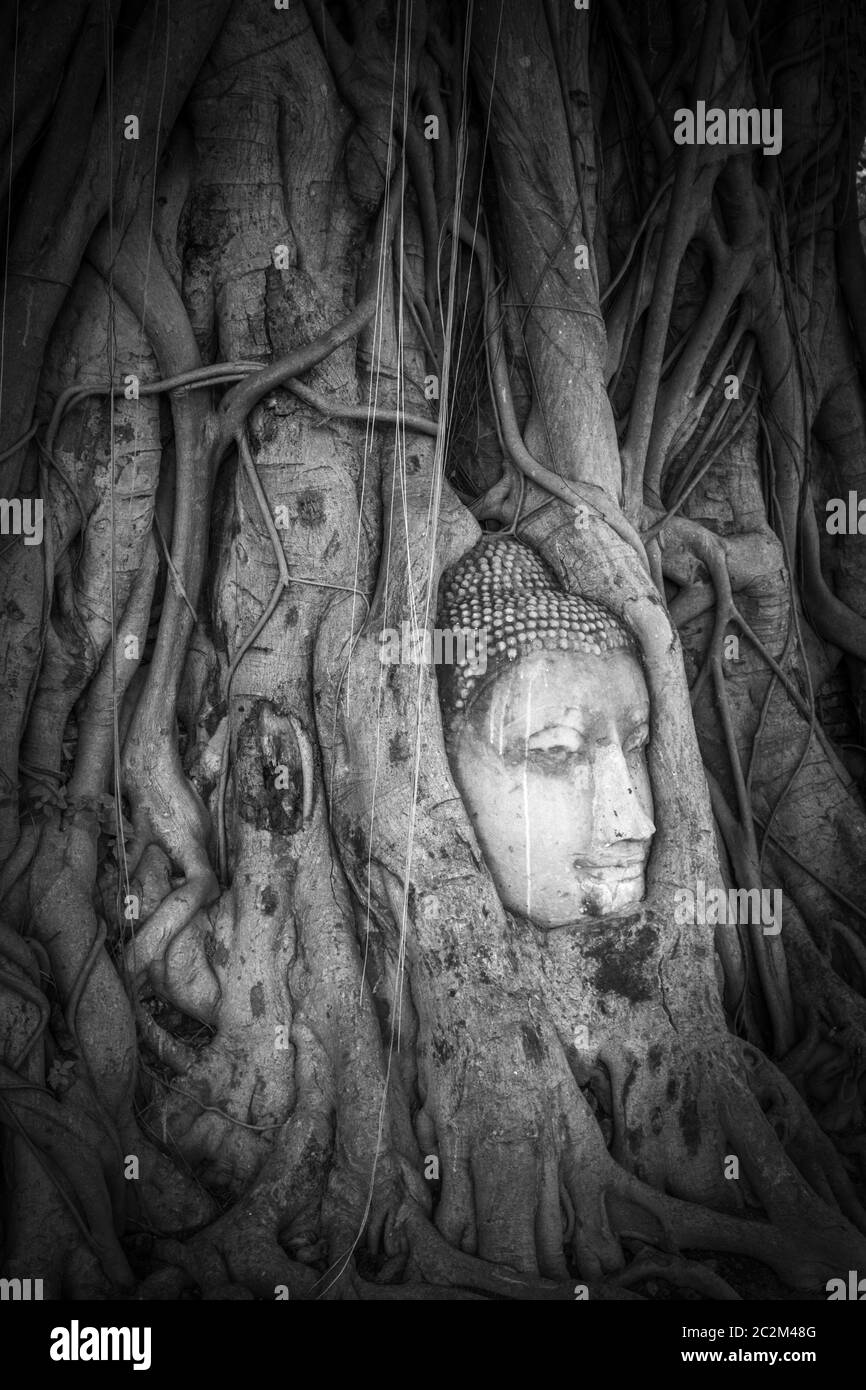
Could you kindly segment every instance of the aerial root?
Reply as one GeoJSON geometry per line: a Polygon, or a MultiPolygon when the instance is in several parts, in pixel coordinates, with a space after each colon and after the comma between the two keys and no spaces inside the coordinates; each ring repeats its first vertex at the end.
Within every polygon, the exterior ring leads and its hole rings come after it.
{"type": "Polygon", "coordinates": [[[289,1258],[278,1242],[276,1221],[272,1212],[246,1209],[246,1203],[241,1202],[189,1241],[159,1240],[154,1245],[154,1257],[164,1265],[140,1285],[139,1296],[143,1298],[163,1298],[165,1280],[180,1282],[191,1281],[200,1289],[203,1298],[218,1297],[239,1296],[238,1290],[248,1290],[251,1297],[272,1302],[285,1288],[291,1300],[309,1296],[315,1284],[316,1274],[307,1266],[289,1258]],[[166,1266],[181,1273],[181,1277],[166,1272],[166,1266]]]}
{"type": "Polygon", "coordinates": [[[617,1281],[626,1288],[649,1279],[658,1278],[676,1287],[693,1289],[706,1298],[725,1301],[741,1301],[741,1297],[726,1280],[705,1265],[644,1246],[617,1281]]]}
{"type": "Polygon", "coordinates": [[[509,1299],[555,1300],[574,1299],[573,1281],[561,1284],[543,1278],[524,1275],[458,1250],[448,1243],[414,1202],[406,1202],[400,1217],[408,1237],[410,1253],[407,1270],[410,1281],[414,1278],[426,1285],[455,1288],[490,1294],[509,1299]]]}
{"type": "Polygon", "coordinates": [[[622,1173],[616,1190],[607,1201],[617,1229],[632,1231],[648,1244],[656,1244],[660,1230],[667,1232],[671,1254],[689,1249],[710,1250],[749,1256],[771,1268],[788,1286],[816,1291],[827,1278],[852,1263],[866,1263],[866,1243],[844,1219],[805,1189],[812,1201],[801,1209],[801,1216],[787,1210],[783,1229],[769,1221],[749,1220],[716,1212],[652,1190],[631,1175],[622,1173]]]}
{"type": "Polygon", "coordinates": [[[745,1069],[749,1082],[758,1099],[771,1103],[774,1124],[783,1129],[782,1141],[800,1171],[815,1191],[831,1208],[837,1206],[859,1231],[866,1233],[866,1214],[857,1196],[836,1150],[811,1113],[790,1079],[775,1067],[755,1049],[743,1043],[743,1051],[750,1063],[745,1069]]]}

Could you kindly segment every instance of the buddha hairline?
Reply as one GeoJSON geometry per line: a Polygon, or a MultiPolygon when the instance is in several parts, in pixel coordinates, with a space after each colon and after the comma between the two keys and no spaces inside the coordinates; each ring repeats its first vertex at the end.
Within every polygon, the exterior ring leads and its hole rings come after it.
{"type": "Polygon", "coordinates": [[[597,657],[618,649],[638,653],[632,634],[613,613],[591,599],[566,593],[558,585],[546,564],[528,546],[514,538],[487,534],[442,577],[437,627],[486,635],[486,668],[482,670],[473,644],[466,650],[457,650],[455,663],[439,667],[440,692],[450,727],[460,724],[481,683],[485,684],[504,667],[538,651],[569,651],[597,657]]]}

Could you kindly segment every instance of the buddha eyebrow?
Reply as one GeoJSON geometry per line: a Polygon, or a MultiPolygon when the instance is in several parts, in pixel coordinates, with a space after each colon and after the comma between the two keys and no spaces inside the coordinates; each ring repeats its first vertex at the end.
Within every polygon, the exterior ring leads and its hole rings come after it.
{"type": "MultiPolygon", "coordinates": [[[[526,719],[524,715],[506,722],[503,727],[504,732],[509,733],[516,729],[527,738],[536,736],[542,733],[563,729],[580,734],[581,730],[576,726],[565,721],[562,717],[558,717],[539,727],[532,727],[527,731],[526,719]]],[[[578,714],[578,710],[564,712],[578,714]]],[[[561,716],[562,710],[556,712],[561,716]]]]}
{"type": "Polygon", "coordinates": [[[583,738],[584,736],[581,730],[570,724],[565,724],[560,721],[549,724],[541,728],[534,730],[527,734],[527,738],[535,738],[547,734],[555,734],[553,733],[572,735],[578,738],[583,738]]]}

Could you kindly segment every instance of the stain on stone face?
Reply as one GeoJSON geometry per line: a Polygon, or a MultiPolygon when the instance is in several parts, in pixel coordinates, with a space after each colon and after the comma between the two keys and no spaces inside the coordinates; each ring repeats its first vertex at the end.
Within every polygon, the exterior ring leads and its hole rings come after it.
{"type": "Polygon", "coordinates": [[[259,983],[251,988],[250,993],[250,1005],[252,1017],[257,1019],[263,1017],[265,1013],[265,1002],[263,985],[259,983]]]}
{"type": "Polygon", "coordinates": [[[663,1056],[662,1048],[657,1045],[653,1045],[648,1049],[647,1058],[651,1073],[655,1074],[659,1069],[661,1065],[663,1056]]]}

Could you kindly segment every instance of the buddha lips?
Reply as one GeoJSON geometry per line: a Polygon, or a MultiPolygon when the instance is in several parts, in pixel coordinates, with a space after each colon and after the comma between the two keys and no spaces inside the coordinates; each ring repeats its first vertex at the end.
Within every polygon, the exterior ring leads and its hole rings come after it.
{"type": "Polygon", "coordinates": [[[483,677],[485,683],[497,670],[536,651],[573,651],[596,657],[621,648],[636,653],[635,642],[623,624],[605,608],[590,599],[566,594],[557,584],[547,566],[530,548],[512,537],[486,536],[443,576],[437,622],[440,627],[485,634],[487,665],[486,672],[470,659],[439,666],[440,694],[447,728],[454,729],[464,716],[483,677]]]}

